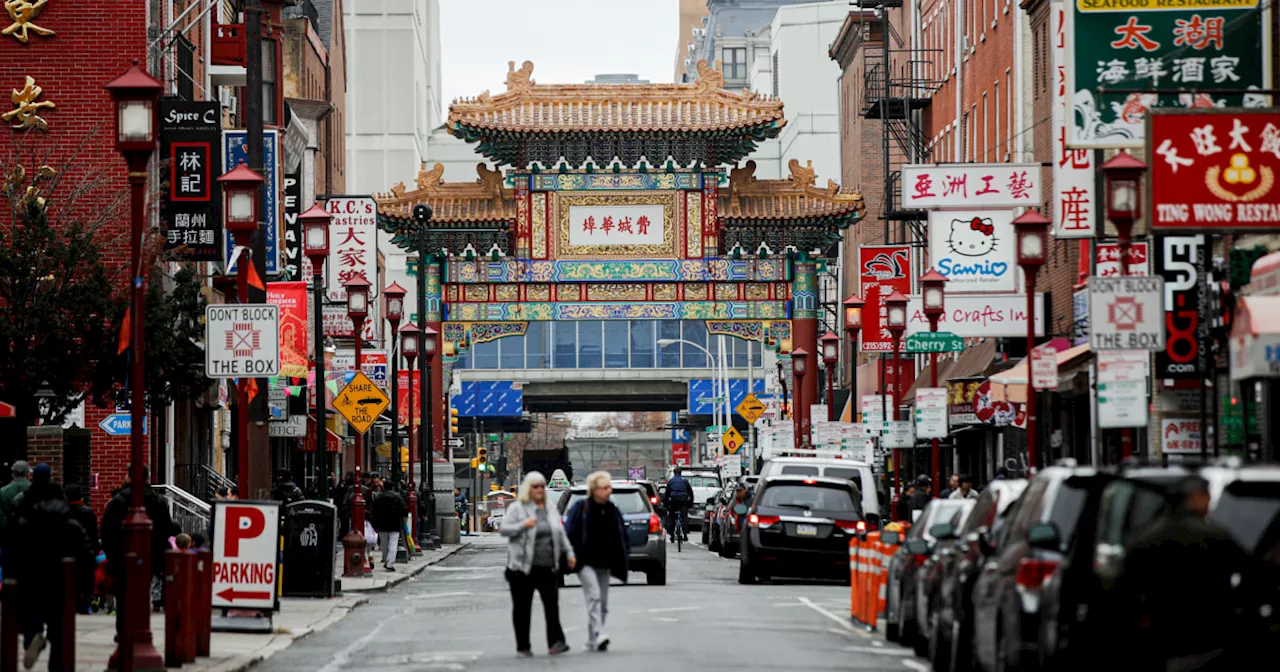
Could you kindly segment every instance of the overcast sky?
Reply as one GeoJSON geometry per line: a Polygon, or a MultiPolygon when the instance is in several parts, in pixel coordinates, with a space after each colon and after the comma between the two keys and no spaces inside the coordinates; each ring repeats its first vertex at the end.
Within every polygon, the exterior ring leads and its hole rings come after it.
{"type": "Polygon", "coordinates": [[[495,95],[504,91],[508,61],[515,61],[517,69],[525,59],[534,62],[533,79],[540,83],[581,83],[603,73],[634,73],[653,82],[671,82],[679,29],[678,0],[440,0],[444,111],[454,98],[475,96],[487,89],[495,95]]]}

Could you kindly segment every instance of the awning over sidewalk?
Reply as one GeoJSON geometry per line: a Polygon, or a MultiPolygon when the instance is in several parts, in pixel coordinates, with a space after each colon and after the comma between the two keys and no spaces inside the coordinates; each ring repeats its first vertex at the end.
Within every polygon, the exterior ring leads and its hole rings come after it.
{"type": "MultiPolygon", "coordinates": [[[[1026,403],[1029,373],[1027,360],[1025,358],[1007,370],[991,376],[991,394],[993,400],[1014,403],[1026,403]]],[[[1069,380],[1074,375],[1076,367],[1089,360],[1091,353],[1090,345],[1086,343],[1057,353],[1057,360],[1059,371],[1059,388],[1064,386],[1063,375],[1069,380]]]]}
{"type": "Polygon", "coordinates": [[[1230,337],[1230,371],[1232,380],[1243,380],[1253,378],[1280,378],[1280,296],[1247,296],[1239,299],[1230,337]]]}

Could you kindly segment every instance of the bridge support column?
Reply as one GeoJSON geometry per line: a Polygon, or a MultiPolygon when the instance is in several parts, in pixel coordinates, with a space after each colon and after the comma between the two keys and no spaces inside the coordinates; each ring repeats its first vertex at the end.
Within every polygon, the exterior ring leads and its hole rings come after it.
{"type": "MultiPolygon", "coordinates": [[[[792,296],[792,351],[800,347],[811,353],[818,353],[818,311],[816,265],[805,252],[800,254],[793,263],[792,296]]],[[[806,437],[803,443],[808,443],[811,422],[809,406],[818,399],[818,383],[817,366],[812,366],[810,372],[800,380],[803,386],[802,403],[794,405],[795,430],[798,436],[806,437]]]]}

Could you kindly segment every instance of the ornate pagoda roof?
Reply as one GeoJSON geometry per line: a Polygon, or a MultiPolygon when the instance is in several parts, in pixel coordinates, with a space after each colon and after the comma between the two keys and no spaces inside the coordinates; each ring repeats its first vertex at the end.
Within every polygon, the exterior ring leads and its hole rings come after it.
{"type": "Polygon", "coordinates": [[[699,80],[688,84],[538,84],[532,79],[533,63],[526,60],[518,71],[510,61],[505,92],[492,96],[487,90],[477,97],[452,102],[446,124],[447,131],[469,142],[479,142],[478,151],[493,160],[523,168],[535,160],[549,167],[563,157],[576,167],[589,156],[601,166],[618,157],[630,168],[643,156],[657,166],[671,156],[683,167],[692,159],[733,164],[754,150],[758,142],[777,136],[785,122],[782,101],[748,91],[736,92],[725,90],[723,73],[702,61],[698,63],[699,80]]]}
{"type": "Polygon", "coordinates": [[[387,193],[375,194],[380,216],[393,220],[411,220],[415,205],[428,204],[433,208],[432,221],[437,224],[460,223],[503,222],[515,223],[516,211],[513,191],[504,188],[502,173],[490,169],[483,163],[477,163],[478,179],[473,182],[443,182],[444,166],[437,162],[429,171],[424,162],[415,181],[416,189],[409,191],[403,181],[397,184],[387,193]]]}
{"type": "Polygon", "coordinates": [[[832,247],[840,238],[840,231],[860,220],[865,212],[865,203],[859,191],[845,191],[831,179],[825,189],[816,186],[816,175],[811,161],[804,167],[795,158],[789,161],[790,176],[780,180],[762,180],[755,178],[756,163],[749,160],[744,167],[732,169],[728,188],[719,189],[720,215],[725,225],[722,243],[725,252],[738,247],[749,253],[755,253],[763,244],[776,253],[792,246],[806,252],[818,250],[826,254],[834,254],[832,247]]]}

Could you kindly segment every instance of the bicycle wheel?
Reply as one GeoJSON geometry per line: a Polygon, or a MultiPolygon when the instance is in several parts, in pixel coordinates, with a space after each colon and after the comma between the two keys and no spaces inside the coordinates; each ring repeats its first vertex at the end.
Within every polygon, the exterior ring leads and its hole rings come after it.
{"type": "Polygon", "coordinates": [[[682,541],[684,533],[683,515],[678,515],[676,523],[676,537],[677,553],[682,552],[682,541]]]}

